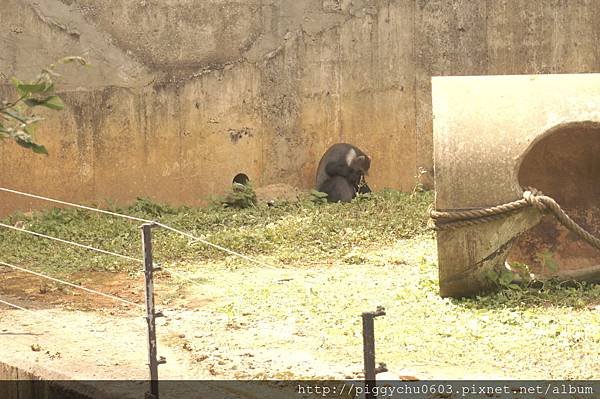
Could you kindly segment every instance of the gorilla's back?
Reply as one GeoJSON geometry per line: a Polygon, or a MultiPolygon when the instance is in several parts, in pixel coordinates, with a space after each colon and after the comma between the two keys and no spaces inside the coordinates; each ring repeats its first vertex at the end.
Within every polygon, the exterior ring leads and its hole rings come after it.
{"type": "Polygon", "coordinates": [[[354,149],[358,152],[360,151],[354,146],[350,144],[346,143],[337,143],[333,145],[325,152],[320,161],[317,168],[316,179],[316,183],[315,187],[318,189],[324,181],[328,179],[331,176],[328,176],[325,170],[327,163],[331,162],[335,162],[342,159],[346,157],[347,153],[352,149],[354,149]]]}

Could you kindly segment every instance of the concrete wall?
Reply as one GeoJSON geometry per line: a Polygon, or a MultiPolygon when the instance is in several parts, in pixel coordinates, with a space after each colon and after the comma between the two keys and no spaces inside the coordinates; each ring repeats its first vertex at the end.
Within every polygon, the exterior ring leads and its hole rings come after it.
{"type": "MultiPolygon", "coordinates": [[[[118,397],[105,395],[95,387],[88,387],[85,382],[71,381],[66,381],[66,377],[53,374],[50,378],[54,377],[54,380],[46,381],[42,380],[39,368],[34,369],[30,368],[26,369],[13,366],[0,360],[0,397],[3,399],[115,399],[118,397]]],[[[130,395],[128,399],[132,398],[130,395]]]]}
{"type": "MultiPolygon", "coordinates": [[[[598,157],[600,125],[600,74],[581,74],[457,77],[437,77],[433,79],[434,153],[436,176],[435,209],[471,209],[506,203],[523,197],[522,187],[530,186],[557,200],[561,206],[584,230],[596,235],[600,233],[600,208],[597,203],[600,195],[596,182],[600,169],[598,157]],[[489,104],[493,104],[495,112],[489,113],[489,104]]],[[[543,213],[533,207],[494,221],[455,229],[443,229],[437,232],[440,295],[458,297],[478,294],[494,285],[486,275],[491,270],[504,271],[505,260],[526,263],[537,276],[547,276],[549,267],[539,260],[540,254],[548,253],[559,266],[559,274],[568,279],[593,279],[594,268],[600,263],[598,251],[562,225],[550,214],[541,221],[543,213]]]]}
{"type": "MultiPolygon", "coordinates": [[[[52,153],[49,157],[34,156],[7,143],[0,146],[0,186],[22,189],[75,201],[130,200],[140,195],[174,203],[198,203],[205,197],[225,191],[236,173],[246,172],[257,186],[280,182],[310,188],[319,158],[328,146],[339,141],[353,142],[374,157],[370,182],[375,189],[390,187],[406,190],[413,188],[417,167],[432,168],[431,75],[449,75],[587,72],[600,70],[598,49],[600,26],[600,2],[589,0],[167,0],[2,0],[0,19],[0,84],[15,74],[22,78],[32,77],[43,66],[65,55],[84,55],[94,66],[88,69],[67,69],[60,83],[68,109],[63,112],[50,114],[39,130],[39,137],[52,153]]],[[[38,205],[3,193],[0,203],[1,213],[38,205]]]]}

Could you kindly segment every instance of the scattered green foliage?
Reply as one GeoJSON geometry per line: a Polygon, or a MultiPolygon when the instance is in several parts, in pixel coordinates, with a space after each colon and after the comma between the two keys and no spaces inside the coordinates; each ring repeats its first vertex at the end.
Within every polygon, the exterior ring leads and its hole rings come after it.
{"type": "Polygon", "coordinates": [[[230,193],[225,196],[225,198],[218,200],[222,205],[227,208],[244,209],[257,206],[257,199],[255,191],[250,183],[245,184],[235,183],[235,181],[232,185],[232,189],[230,193]]]}
{"type": "MultiPolygon", "coordinates": [[[[438,276],[435,240],[427,234],[385,243],[380,246],[356,248],[330,266],[321,265],[317,268],[297,268],[286,272],[251,266],[230,269],[220,262],[189,265],[188,277],[202,276],[208,279],[200,287],[188,285],[186,296],[191,298],[211,292],[218,293],[220,300],[204,309],[204,317],[188,327],[190,333],[210,321],[214,331],[228,331],[225,336],[209,343],[199,351],[232,343],[279,353],[309,353],[314,360],[304,365],[327,364],[330,373],[362,370],[361,313],[384,305],[387,315],[376,320],[377,355],[391,370],[410,369],[421,378],[474,379],[555,379],[598,379],[597,354],[600,349],[600,314],[595,307],[600,305],[600,284],[564,284],[552,281],[518,290],[506,289],[485,296],[463,299],[441,298],[438,293],[438,276]],[[280,337],[287,327],[298,334],[280,337]],[[245,327],[238,329],[227,328],[227,323],[245,327]],[[249,334],[257,328],[262,328],[261,334],[249,334]],[[290,277],[289,281],[280,282],[281,277],[290,277]]],[[[246,369],[246,378],[265,378],[246,369]]],[[[315,375],[300,374],[295,377],[311,378],[324,376],[315,371],[315,375]]]]}
{"type": "MultiPolygon", "coordinates": [[[[225,347],[232,342],[241,342],[248,347],[291,354],[309,350],[316,362],[360,370],[362,357],[360,314],[383,304],[388,314],[377,321],[378,352],[391,369],[409,368],[424,376],[464,378],[478,375],[518,378],[598,378],[597,354],[600,349],[600,286],[595,284],[551,281],[530,283],[516,289],[510,286],[490,295],[458,300],[439,297],[435,244],[431,233],[426,228],[426,209],[433,199],[430,192],[410,194],[385,191],[349,204],[315,204],[309,200],[272,207],[258,205],[244,209],[224,208],[220,205],[207,208],[169,207],[142,198],[127,208],[111,207],[116,211],[169,224],[215,243],[284,267],[272,269],[249,264],[200,243],[193,243],[173,233],[159,229],[154,230],[155,259],[165,265],[177,268],[201,286],[186,284],[183,301],[214,295],[215,299],[200,310],[196,326],[193,320],[186,320],[190,335],[208,320],[215,332],[207,345],[225,347]],[[291,331],[302,335],[273,335],[289,324],[291,331]],[[263,334],[247,334],[259,325],[263,334]]],[[[75,209],[56,209],[48,211],[13,215],[2,222],[58,237],[141,258],[139,223],[75,209]]],[[[36,238],[14,230],[0,229],[0,260],[26,266],[58,276],[81,270],[133,271],[141,269],[139,264],[36,238]]],[[[175,277],[159,284],[184,284],[175,277]]],[[[519,265],[512,265],[514,272],[519,273],[519,265]]]]}
{"type": "Polygon", "coordinates": [[[153,219],[159,218],[165,215],[172,215],[177,213],[179,211],[177,209],[165,204],[160,204],[153,201],[147,198],[137,198],[136,202],[125,211],[128,212],[132,212],[137,214],[141,214],[146,216],[146,218],[153,219]]]}
{"type": "Polygon", "coordinates": [[[519,286],[519,289],[505,289],[486,296],[479,296],[473,299],[466,299],[462,301],[472,307],[476,306],[483,307],[509,307],[516,308],[545,307],[562,307],[578,309],[585,309],[591,305],[600,304],[600,285],[592,283],[573,281],[563,281],[556,279],[542,281],[538,280],[523,286],[519,286]]]}
{"type": "Polygon", "coordinates": [[[539,254],[538,253],[538,258],[544,266],[546,268],[552,272],[556,272],[559,268],[557,261],[554,259],[554,255],[547,249],[539,254]]]}
{"type": "Polygon", "coordinates": [[[520,262],[513,261],[510,265],[511,270],[516,274],[521,282],[525,283],[529,283],[532,279],[532,275],[529,266],[520,262]]]}
{"type": "Polygon", "coordinates": [[[420,192],[427,191],[426,187],[424,185],[421,180],[423,176],[428,174],[429,172],[424,168],[420,166],[417,168],[417,172],[414,178],[415,184],[412,191],[415,193],[420,192]]]}
{"type": "MultiPolygon", "coordinates": [[[[425,211],[432,198],[430,194],[413,195],[392,191],[373,194],[370,201],[356,201],[349,204],[324,204],[316,207],[310,200],[300,203],[283,203],[273,207],[261,205],[241,209],[219,205],[206,208],[174,207],[155,203],[147,199],[139,199],[127,208],[112,207],[114,211],[166,223],[214,243],[248,255],[272,257],[278,262],[290,265],[307,265],[325,263],[342,258],[358,248],[390,243],[399,238],[408,237],[426,232],[425,211]]],[[[137,223],[83,210],[69,208],[13,215],[3,223],[22,226],[30,230],[132,256],[141,256],[140,235],[137,223]]],[[[0,229],[0,252],[5,261],[24,262],[59,271],[88,270],[129,270],[139,267],[126,260],[103,255],[96,255],[85,250],[31,236],[14,230],[0,229]]],[[[219,260],[230,256],[220,251],[171,232],[155,229],[155,259],[166,262],[219,260]]]]}
{"type": "Polygon", "coordinates": [[[318,205],[319,204],[326,204],[327,202],[328,194],[323,192],[318,191],[313,189],[312,191],[311,189],[309,200],[313,203],[318,205]]]}
{"type": "MultiPolygon", "coordinates": [[[[64,105],[61,99],[54,92],[54,78],[60,76],[55,70],[57,65],[53,64],[42,70],[35,80],[25,83],[16,78],[11,79],[17,94],[17,98],[11,101],[4,99],[0,99],[0,139],[11,139],[24,148],[30,149],[35,153],[48,155],[48,151],[44,146],[36,142],[34,138],[34,130],[37,123],[44,119],[33,114],[33,109],[37,107],[43,107],[53,110],[62,110],[64,105]]],[[[65,57],[57,62],[57,64],[76,63],[87,65],[86,61],[80,57],[65,57]]]]}
{"type": "Polygon", "coordinates": [[[358,193],[352,201],[355,202],[365,201],[369,201],[371,199],[372,195],[372,193],[358,193]]]}
{"type": "Polygon", "coordinates": [[[512,288],[517,289],[518,285],[514,284],[513,282],[515,278],[515,273],[507,269],[499,270],[489,269],[485,271],[485,275],[490,282],[494,283],[500,287],[507,288],[512,288]]]}

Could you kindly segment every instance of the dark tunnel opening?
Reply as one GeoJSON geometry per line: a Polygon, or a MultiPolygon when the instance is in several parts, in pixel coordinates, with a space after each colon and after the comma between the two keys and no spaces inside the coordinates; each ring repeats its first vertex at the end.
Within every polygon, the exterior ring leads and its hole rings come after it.
{"type": "MultiPolygon", "coordinates": [[[[600,124],[589,122],[578,122],[559,126],[550,130],[536,143],[532,146],[523,159],[518,171],[518,179],[521,187],[535,187],[556,200],[571,218],[592,234],[600,235],[600,142],[600,124]]],[[[545,215],[540,223],[517,238],[508,258],[509,264],[516,261],[529,265],[532,272],[545,277],[556,275],[567,277],[576,276],[582,272],[600,264],[600,251],[589,245],[563,226],[551,215],[545,215]]]]}
{"type": "Polygon", "coordinates": [[[243,185],[248,185],[250,180],[249,181],[249,177],[244,173],[239,173],[233,178],[232,183],[235,183],[243,185]]]}

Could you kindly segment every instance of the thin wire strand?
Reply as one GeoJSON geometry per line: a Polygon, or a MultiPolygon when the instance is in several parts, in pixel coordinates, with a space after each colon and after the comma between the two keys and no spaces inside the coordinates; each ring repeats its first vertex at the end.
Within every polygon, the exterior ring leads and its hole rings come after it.
{"type": "Polygon", "coordinates": [[[265,267],[275,269],[286,268],[282,266],[278,267],[270,264],[250,257],[246,255],[242,254],[200,238],[193,235],[189,233],[183,231],[164,224],[159,222],[154,222],[156,225],[189,238],[193,240],[201,243],[215,248],[227,253],[244,259],[252,263],[265,267]]]}
{"type": "MultiPolygon", "coordinates": [[[[141,263],[143,263],[143,260],[112,252],[104,250],[78,243],[60,239],[58,238],[31,231],[0,223],[0,227],[3,227],[15,230],[21,232],[31,234],[40,237],[83,248],[98,252],[105,254],[116,256],[141,263]]],[[[162,269],[175,276],[183,280],[185,280],[193,284],[198,286],[202,286],[201,284],[194,280],[186,276],[181,272],[175,270],[169,267],[161,266],[162,269]]],[[[12,265],[8,265],[6,266],[12,267],[12,265]]],[[[4,264],[1,261],[0,264],[4,264]]]]}
{"type": "MultiPolygon", "coordinates": [[[[0,223],[0,227],[3,227],[15,230],[20,232],[27,233],[44,238],[68,244],[98,252],[123,258],[141,263],[143,263],[143,260],[100,249],[93,247],[53,237],[8,225],[0,223]]],[[[203,285],[194,280],[188,277],[183,273],[175,270],[169,267],[161,266],[163,270],[181,279],[189,282],[193,284],[199,286],[203,285]]],[[[12,267],[12,265],[8,265],[6,266],[12,267]]],[[[0,264],[4,264],[1,261],[0,264]]]]}
{"type": "Polygon", "coordinates": [[[203,285],[194,280],[186,276],[182,272],[176,271],[168,267],[162,266],[161,265],[161,269],[172,275],[176,276],[181,279],[189,282],[200,287],[203,285]]]}
{"type": "Polygon", "coordinates": [[[2,191],[25,196],[38,199],[56,203],[69,206],[87,210],[97,212],[128,219],[143,222],[153,222],[149,220],[136,217],[113,212],[91,207],[86,206],[63,201],[41,196],[23,192],[6,188],[0,187],[0,191],[2,191]]]}
{"type": "MultiPolygon", "coordinates": [[[[0,299],[0,303],[19,310],[23,311],[32,315],[36,317],[47,321],[52,324],[56,324],[58,319],[54,317],[19,306],[7,301],[0,299]]],[[[107,335],[99,334],[97,330],[92,330],[88,331],[97,338],[101,339],[105,339],[107,335]]]]}
{"type": "Polygon", "coordinates": [[[82,244],[75,242],[54,237],[24,229],[2,223],[0,223],[0,227],[3,227],[21,232],[48,239],[71,245],[86,249],[97,252],[122,258],[141,263],[143,263],[143,260],[135,258],[125,255],[105,250],[82,244]]]}
{"type": "Polygon", "coordinates": [[[85,287],[66,281],[62,280],[40,273],[24,268],[4,262],[0,261],[0,265],[8,267],[27,273],[60,283],[78,289],[91,293],[115,300],[129,305],[138,306],[143,306],[141,305],[113,295],[104,293],[85,287]]]}
{"type": "Polygon", "coordinates": [[[4,304],[10,307],[27,312],[34,314],[36,314],[35,312],[29,309],[24,308],[5,301],[0,299],[0,303],[4,304]]]}
{"type": "MultiPolygon", "coordinates": [[[[268,268],[277,269],[286,268],[283,266],[278,267],[237,252],[229,249],[173,227],[167,225],[159,222],[118,213],[68,202],[23,192],[6,188],[0,187],[0,191],[2,191],[25,196],[69,206],[110,215],[136,221],[147,223],[152,223],[163,228],[184,236],[196,241],[224,252],[246,260],[250,262],[268,268]]],[[[125,256],[120,254],[109,253],[118,256],[125,256]]],[[[11,225],[10,228],[21,230],[13,227],[11,225]]]]}

